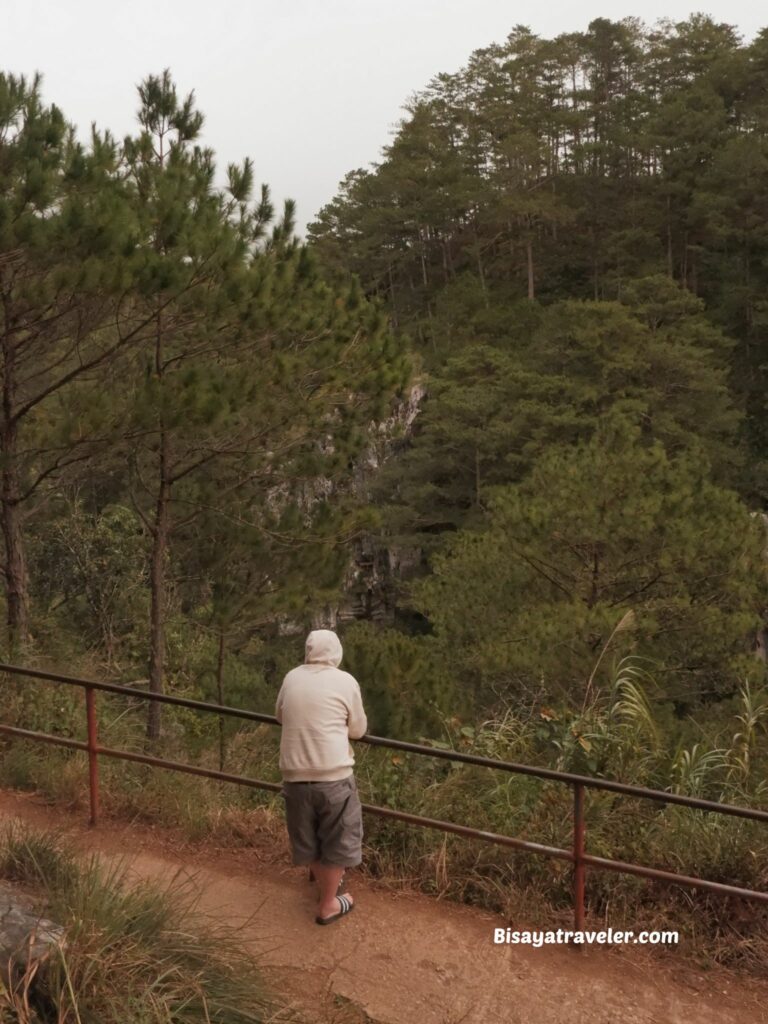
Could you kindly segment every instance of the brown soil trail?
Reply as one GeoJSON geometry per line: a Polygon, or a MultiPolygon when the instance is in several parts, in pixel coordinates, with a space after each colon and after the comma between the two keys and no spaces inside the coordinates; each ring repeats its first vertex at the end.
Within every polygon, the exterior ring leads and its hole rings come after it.
{"type": "Polygon", "coordinates": [[[92,830],[82,824],[82,812],[68,814],[31,795],[1,792],[0,822],[17,818],[34,826],[58,829],[81,850],[95,850],[107,858],[128,857],[131,871],[143,879],[167,881],[180,870],[200,892],[200,910],[217,919],[244,925],[244,938],[261,960],[268,981],[310,1019],[345,1023],[371,1021],[381,1024],[760,1024],[768,1022],[768,981],[746,980],[725,972],[696,970],[684,961],[684,950],[663,960],[638,947],[574,949],[556,947],[494,946],[492,928],[508,924],[491,914],[416,895],[398,896],[357,877],[349,882],[358,904],[354,914],[324,929],[313,924],[313,889],[301,873],[260,854],[183,847],[172,833],[111,822],[92,830]]]}

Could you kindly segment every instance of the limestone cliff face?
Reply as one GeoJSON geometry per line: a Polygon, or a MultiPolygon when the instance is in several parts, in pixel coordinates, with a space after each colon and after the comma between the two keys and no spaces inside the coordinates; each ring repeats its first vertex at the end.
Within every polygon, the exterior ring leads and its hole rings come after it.
{"type": "MultiPolygon", "coordinates": [[[[338,624],[358,619],[387,622],[392,620],[394,613],[394,583],[402,575],[406,575],[419,564],[420,553],[412,549],[380,548],[371,537],[364,537],[356,544],[345,578],[342,600],[336,605],[318,609],[313,618],[313,628],[335,628],[338,624]]],[[[354,487],[357,495],[366,496],[372,477],[381,467],[410,436],[426,395],[426,387],[417,381],[412,385],[404,399],[398,403],[388,419],[371,427],[371,441],[356,467],[354,487]]]]}
{"type": "Polygon", "coordinates": [[[410,436],[415,422],[420,412],[427,393],[426,388],[421,382],[415,382],[404,399],[396,405],[392,415],[386,420],[371,427],[371,442],[362,460],[358,472],[363,476],[375,471],[391,456],[397,445],[410,436]]]}

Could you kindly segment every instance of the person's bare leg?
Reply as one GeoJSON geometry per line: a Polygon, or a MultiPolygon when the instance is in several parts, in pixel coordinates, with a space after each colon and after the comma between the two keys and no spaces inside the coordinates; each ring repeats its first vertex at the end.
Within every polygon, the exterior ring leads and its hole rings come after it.
{"type": "MultiPolygon", "coordinates": [[[[339,912],[340,905],[336,897],[337,890],[345,871],[344,867],[340,866],[323,864],[319,861],[312,864],[311,868],[320,889],[320,897],[318,907],[318,917],[330,917],[339,912]]],[[[353,898],[347,893],[347,898],[353,903],[353,898]]]]}
{"type": "MultiPolygon", "coordinates": [[[[308,869],[308,879],[310,883],[316,883],[317,879],[312,868],[311,864],[308,869]]],[[[340,888],[343,889],[344,884],[344,880],[343,875],[340,884],[340,888]]],[[[346,868],[344,868],[344,873],[346,872],[346,868]]]]}

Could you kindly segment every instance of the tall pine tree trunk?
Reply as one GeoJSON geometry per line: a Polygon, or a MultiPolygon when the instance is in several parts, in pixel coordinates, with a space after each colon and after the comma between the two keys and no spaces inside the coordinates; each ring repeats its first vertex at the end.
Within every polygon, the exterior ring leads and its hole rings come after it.
{"type": "MultiPolygon", "coordinates": [[[[162,406],[163,350],[163,326],[161,313],[158,309],[155,351],[155,372],[160,385],[159,441],[158,484],[157,498],[152,529],[152,546],[150,572],[151,605],[150,610],[150,638],[149,683],[150,692],[161,694],[164,689],[165,648],[165,625],[167,596],[166,567],[170,530],[170,496],[171,492],[170,471],[169,438],[162,406]]],[[[151,701],[148,708],[147,737],[153,741],[160,738],[161,707],[159,702],[151,701]]]]}
{"type": "Polygon", "coordinates": [[[20,498],[17,463],[18,430],[14,414],[14,405],[16,382],[15,348],[6,330],[3,340],[3,378],[1,442],[2,446],[2,477],[1,481],[2,525],[5,550],[4,572],[7,608],[7,619],[9,651],[13,656],[28,638],[29,625],[28,606],[28,578],[21,525],[20,498]]]}
{"type": "Polygon", "coordinates": [[[388,265],[388,274],[390,293],[390,297],[392,321],[395,328],[398,328],[398,316],[396,294],[392,266],[391,261],[388,265]]]}
{"type": "Polygon", "coordinates": [[[683,287],[688,288],[688,256],[689,252],[688,233],[686,230],[683,237],[682,257],[681,280],[683,287]]]}
{"type": "MultiPolygon", "coordinates": [[[[217,700],[220,705],[224,705],[224,685],[225,637],[224,626],[220,625],[219,630],[216,677],[217,687],[217,700]]],[[[225,768],[226,754],[226,743],[225,722],[223,714],[219,719],[218,725],[219,729],[219,770],[223,772],[225,768]]]]}
{"type": "Polygon", "coordinates": [[[535,289],[534,266],[532,241],[529,237],[526,244],[527,274],[527,285],[528,289],[527,296],[529,301],[535,301],[535,289]]]}
{"type": "Polygon", "coordinates": [[[422,279],[424,288],[427,289],[429,284],[428,280],[426,259],[425,252],[425,243],[422,235],[421,241],[420,254],[420,258],[422,273],[422,279]]]}
{"type": "MultiPolygon", "coordinates": [[[[166,593],[166,575],[165,570],[169,541],[170,485],[168,475],[168,434],[162,427],[160,438],[160,462],[159,487],[154,519],[150,574],[151,605],[150,616],[150,649],[149,682],[150,692],[161,694],[164,688],[166,593]]],[[[149,703],[147,735],[150,740],[157,740],[160,735],[160,703],[153,701],[149,703]]]]}
{"type": "Polygon", "coordinates": [[[474,231],[475,248],[478,272],[483,298],[485,308],[489,308],[489,300],[484,269],[482,259],[481,249],[479,236],[476,225],[474,231]]]}

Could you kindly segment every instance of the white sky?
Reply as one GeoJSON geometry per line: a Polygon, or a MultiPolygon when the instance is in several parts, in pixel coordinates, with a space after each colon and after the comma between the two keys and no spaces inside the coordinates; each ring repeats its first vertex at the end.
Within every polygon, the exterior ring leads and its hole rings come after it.
{"type": "MultiPolygon", "coordinates": [[[[287,195],[297,200],[300,229],[332,197],[346,171],[374,162],[401,114],[401,104],[439,72],[458,71],[473,50],[504,39],[517,23],[547,38],[564,31],[583,30],[592,18],[636,16],[649,23],[665,16],[678,21],[697,9],[696,0],[556,0],[527,6],[504,0],[279,0],[120,0],[0,0],[0,71],[30,74],[42,71],[45,101],[57,103],[85,135],[92,121],[121,137],[135,129],[136,85],[146,75],[169,67],[182,95],[193,89],[206,121],[203,141],[215,149],[220,168],[249,154],[254,160],[257,182],[268,181],[276,201],[287,195]]],[[[710,0],[705,9],[714,19],[734,24],[748,40],[767,22],[754,0],[710,0]]]]}

